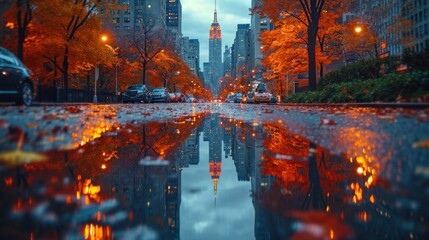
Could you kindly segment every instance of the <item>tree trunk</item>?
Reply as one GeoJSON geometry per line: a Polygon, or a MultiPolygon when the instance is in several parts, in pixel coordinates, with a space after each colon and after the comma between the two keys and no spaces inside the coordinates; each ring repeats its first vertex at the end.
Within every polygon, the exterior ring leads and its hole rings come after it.
{"type": "Polygon", "coordinates": [[[313,91],[317,89],[317,81],[316,74],[317,70],[316,65],[316,41],[318,26],[317,27],[317,22],[313,21],[309,24],[308,31],[308,54],[309,70],[308,75],[309,73],[309,91],[313,91]]]}
{"type": "Polygon", "coordinates": [[[68,56],[69,48],[68,43],[65,47],[64,57],[63,62],[63,75],[64,87],[67,92],[68,89],[68,67],[69,65],[68,60],[68,56]]]}
{"type": "Polygon", "coordinates": [[[142,80],[142,84],[144,84],[145,86],[146,82],[146,67],[147,63],[146,60],[143,60],[143,65],[142,80]]]}

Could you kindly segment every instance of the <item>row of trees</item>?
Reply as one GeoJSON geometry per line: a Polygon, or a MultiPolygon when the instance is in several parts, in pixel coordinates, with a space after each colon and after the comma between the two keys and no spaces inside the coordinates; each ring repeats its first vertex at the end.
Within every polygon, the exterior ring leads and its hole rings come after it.
{"type": "MultiPolygon", "coordinates": [[[[406,5],[408,1],[399,6],[393,0],[375,4],[373,0],[370,7],[366,8],[370,12],[360,12],[354,20],[342,23],[341,18],[343,14],[351,11],[348,1],[332,0],[296,0],[290,1],[262,0],[260,5],[255,7],[253,11],[264,16],[268,16],[273,22],[275,29],[271,31],[266,31],[261,34],[262,51],[264,55],[262,63],[266,70],[264,77],[269,80],[276,80],[279,84],[285,82],[289,75],[294,75],[308,72],[309,90],[316,90],[318,86],[318,78],[323,77],[326,66],[343,57],[347,58],[348,53],[353,53],[356,58],[361,59],[369,57],[378,58],[381,48],[385,48],[387,42],[392,45],[400,44],[406,47],[412,42],[414,36],[403,34],[410,30],[411,22],[400,15],[400,11],[387,23],[381,20],[395,10],[406,5]],[[381,27],[376,24],[386,24],[385,32],[382,37],[379,30],[381,27]],[[358,26],[362,28],[360,32],[355,31],[358,26]]],[[[366,7],[367,0],[363,0],[359,3],[366,7]]]]}
{"type": "Polygon", "coordinates": [[[167,86],[171,91],[193,91],[196,95],[207,96],[198,77],[193,74],[191,70],[175,51],[173,46],[167,41],[165,34],[157,27],[157,23],[152,16],[145,15],[141,24],[142,31],[137,33],[132,32],[130,38],[125,41],[114,39],[110,24],[111,20],[111,13],[128,6],[114,3],[114,1],[88,0],[65,1],[61,0],[7,0],[9,8],[2,17],[7,24],[7,35],[0,44],[17,53],[18,57],[30,68],[43,86],[61,86],[66,89],[73,88],[89,88],[90,79],[96,66],[100,69],[100,80],[97,84],[99,89],[106,90],[115,89],[115,77],[118,81],[119,90],[124,90],[128,85],[139,83],[147,84],[153,87],[167,86]],[[101,41],[101,36],[108,36],[106,41],[101,41]]]}

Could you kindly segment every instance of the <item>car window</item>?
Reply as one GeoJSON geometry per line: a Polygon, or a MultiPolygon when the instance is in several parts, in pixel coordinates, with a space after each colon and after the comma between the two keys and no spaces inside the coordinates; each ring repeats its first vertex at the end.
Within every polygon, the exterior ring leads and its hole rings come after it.
{"type": "Polygon", "coordinates": [[[265,92],[266,90],[266,85],[262,84],[260,84],[258,85],[256,90],[259,92],[265,92]]]}
{"type": "Polygon", "coordinates": [[[137,90],[142,89],[145,87],[141,85],[132,85],[134,86],[129,86],[128,89],[131,90],[137,90]]]}
{"type": "Polygon", "coordinates": [[[0,63],[6,64],[19,65],[20,65],[16,59],[13,54],[6,50],[2,48],[0,48],[0,63]]]}

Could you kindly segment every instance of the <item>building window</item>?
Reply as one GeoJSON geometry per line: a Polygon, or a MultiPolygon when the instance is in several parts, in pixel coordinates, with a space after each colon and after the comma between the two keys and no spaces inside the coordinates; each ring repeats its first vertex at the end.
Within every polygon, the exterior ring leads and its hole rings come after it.
{"type": "Polygon", "coordinates": [[[120,18],[113,18],[112,21],[114,23],[120,23],[120,18]]]}
{"type": "Polygon", "coordinates": [[[130,26],[124,26],[124,31],[128,33],[129,31],[130,33],[130,28],[131,30],[130,26]]]}
{"type": "Polygon", "coordinates": [[[140,26],[135,26],[134,31],[136,32],[140,32],[140,26]]]}
{"type": "Polygon", "coordinates": [[[120,26],[118,25],[119,26],[115,26],[115,30],[118,31],[120,31],[120,26]]]}
{"type": "Polygon", "coordinates": [[[130,23],[131,21],[132,20],[128,17],[124,17],[124,23],[130,23]]]}
{"type": "Polygon", "coordinates": [[[126,8],[124,11],[124,14],[128,14],[127,15],[131,14],[131,12],[130,8],[126,8]]]}

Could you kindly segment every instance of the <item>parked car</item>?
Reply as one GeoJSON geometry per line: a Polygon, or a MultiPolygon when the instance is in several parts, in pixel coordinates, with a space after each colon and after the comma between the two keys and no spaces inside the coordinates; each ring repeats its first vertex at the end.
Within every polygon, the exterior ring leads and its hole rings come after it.
{"type": "Polygon", "coordinates": [[[235,94],[230,94],[226,97],[225,102],[226,103],[233,103],[235,98],[235,94]]]}
{"type": "Polygon", "coordinates": [[[152,98],[151,102],[170,102],[170,98],[168,90],[165,88],[154,88],[152,91],[152,98]]]}
{"type": "Polygon", "coordinates": [[[258,84],[255,90],[254,95],[254,101],[255,103],[259,103],[266,102],[266,103],[270,102],[271,96],[271,95],[268,91],[267,93],[267,88],[266,84],[261,83],[259,84],[258,84]]]}
{"type": "Polygon", "coordinates": [[[241,93],[236,93],[234,99],[234,103],[240,103],[242,100],[243,94],[241,93]]]}
{"type": "Polygon", "coordinates": [[[196,103],[197,101],[197,99],[192,95],[188,95],[185,99],[186,102],[189,103],[196,103]]]}
{"type": "Polygon", "coordinates": [[[277,98],[275,94],[271,94],[270,103],[277,103],[277,98]]]}
{"type": "Polygon", "coordinates": [[[169,93],[170,102],[179,102],[179,99],[177,95],[175,94],[177,93],[169,93]]]}
{"type": "Polygon", "coordinates": [[[24,105],[29,106],[32,104],[34,96],[34,89],[32,75],[31,71],[11,52],[4,48],[0,47],[0,100],[9,101],[14,101],[18,105],[24,105]]]}
{"type": "Polygon", "coordinates": [[[249,92],[243,97],[242,102],[245,103],[254,103],[254,92],[249,92]]]}
{"type": "Polygon", "coordinates": [[[177,92],[175,93],[178,98],[178,101],[181,102],[185,102],[185,99],[184,94],[181,93],[181,92],[177,92]]]}
{"type": "Polygon", "coordinates": [[[132,85],[127,88],[123,93],[122,91],[122,102],[125,103],[141,102],[148,103],[151,101],[151,94],[147,87],[143,84],[135,84],[137,85],[132,85]]]}

